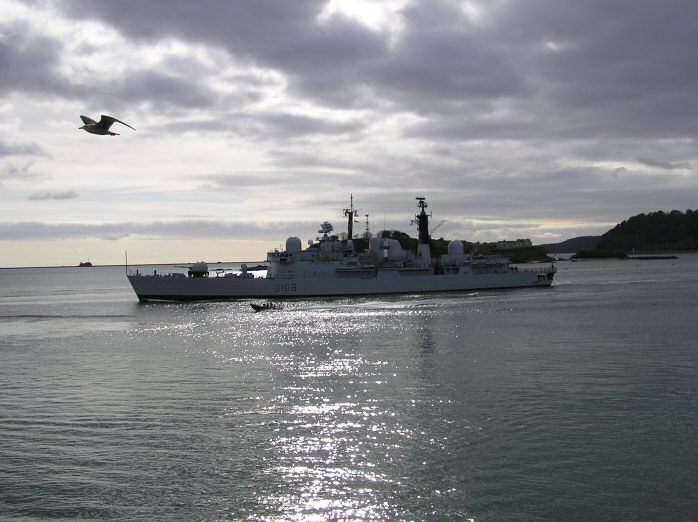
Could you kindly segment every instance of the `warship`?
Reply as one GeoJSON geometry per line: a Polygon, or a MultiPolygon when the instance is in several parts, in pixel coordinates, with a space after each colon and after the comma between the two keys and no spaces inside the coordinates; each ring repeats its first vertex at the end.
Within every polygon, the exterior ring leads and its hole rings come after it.
{"type": "Polygon", "coordinates": [[[355,250],[352,228],[357,212],[353,207],[353,196],[350,207],[343,212],[348,218],[348,239],[341,241],[331,234],[333,227],[329,222],[322,223],[319,231],[320,237],[304,249],[299,237],[288,237],[283,250],[276,249],[266,254],[266,273],[249,269],[245,263],[236,271],[209,270],[207,263],[199,262],[189,265],[186,273],[181,272],[147,275],[127,270],[127,277],[140,301],[184,301],[253,298],[277,299],[281,298],[423,293],[530,287],[548,287],[552,284],[556,271],[555,263],[534,268],[521,268],[501,256],[475,256],[464,251],[464,243],[459,240],[449,241],[447,254],[433,258],[431,254],[428,205],[425,197],[416,197],[418,211],[413,221],[418,231],[417,250],[404,249],[397,239],[370,237],[368,247],[362,251],[355,250]]]}

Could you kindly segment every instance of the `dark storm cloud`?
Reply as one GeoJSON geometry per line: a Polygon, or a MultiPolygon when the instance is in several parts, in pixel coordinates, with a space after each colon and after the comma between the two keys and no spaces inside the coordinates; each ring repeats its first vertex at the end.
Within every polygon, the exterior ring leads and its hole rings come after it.
{"type": "Polygon", "coordinates": [[[331,104],[348,106],[357,94],[356,87],[362,83],[360,65],[371,61],[385,52],[388,45],[387,36],[369,30],[358,23],[344,18],[333,18],[325,24],[318,24],[317,19],[326,2],[297,0],[292,2],[269,0],[250,2],[209,1],[201,3],[161,1],[145,2],[127,0],[119,3],[82,1],[70,2],[64,7],[69,15],[80,19],[95,18],[116,28],[126,36],[144,41],[155,41],[169,37],[223,49],[240,62],[281,71],[290,79],[289,90],[296,95],[323,100],[331,104]]]}
{"type": "Polygon", "coordinates": [[[316,20],[327,1],[322,0],[295,0],[291,2],[275,0],[258,0],[254,2],[233,2],[221,0],[194,3],[184,0],[142,2],[138,0],[126,0],[116,3],[77,0],[62,6],[70,16],[80,19],[95,18],[115,27],[126,36],[145,40],[156,41],[164,37],[172,37],[187,41],[205,43],[214,47],[221,47],[238,58],[287,71],[328,71],[351,65],[383,48],[385,40],[358,24],[345,19],[319,26],[316,20]]]}
{"type": "Polygon", "coordinates": [[[373,31],[339,15],[321,24],[316,21],[325,1],[286,2],[282,1],[239,2],[213,1],[203,3],[131,0],[123,2],[72,1],[62,6],[71,17],[100,19],[130,37],[150,41],[171,37],[224,49],[237,59],[283,72],[289,80],[289,92],[343,109],[378,98],[393,103],[395,108],[439,116],[438,123],[425,129],[418,135],[435,140],[447,135],[457,139],[491,138],[518,139],[527,136],[556,139],[604,136],[671,137],[696,132],[698,72],[693,54],[698,38],[693,22],[698,16],[698,3],[687,0],[652,2],[591,0],[587,2],[532,0],[480,4],[481,19],[463,10],[460,3],[438,0],[411,3],[401,12],[404,28],[391,42],[389,33],[373,31]],[[507,102],[506,117],[494,117],[501,102],[507,102]]]}
{"type": "Polygon", "coordinates": [[[55,69],[59,61],[62,44],[57,40],[31,34],[26,24],[0,24],[0,90],[0,94],[15,90],[34,92],[50,92],[58,94],[64,92],[65,88],[62,81],[56,77],[55,69]]]}
{"type": "Polygon", "coordinates": [[[693,94],[698,83],[698,72],[695,67],[694,51],[698,36],[695,27],[698,4],[689,0],[671,0],[667,2],[637,2],[632,0],[571,2],[532,1],[510,2],[497,14],[493,26],[486,31],[490,38],[493,32],[503,35],[507,50],[519,62],[538,92],[538,103],[560,114],[551,121],[558,122],[565,118],[584,135],[619,135],[671,137],[695,131],[698,125],[692,115],[698,107],[698,101],[693,94]]]}
{"type": "MultiPolygon", "coordinates": [[[[79,0],[56,5],[78,20],[98,19],[131,38],[154,43],[170,37],[223,50],[239,62],[280,71],[288,78],[288,92],[340,108],[365,107],[378,100],[390,101],[395,110],[408,110],[436,117],[411,135],[431,139],[577,139],[585,137],[675,137],[698,132],[698,123],[692,115],[698,112],[698,74],[693,53],[698,37],[692,21],[698,18],[698,3],[686,0],[671,0],[667,2],[601,1],[575,2],[536,0],[481,4],[481,19],[463,10],[460,3],[437,0],[410,3],[401,14],[404,27],[392,40],[388,32],[373,31],[350,19],[338,15],[318,23],[325,1],[192,2],[152,1],[95,2],[79,0]]],[[[54,72],[61,50],[61,42],[38,36],[23,36],[22,27],[9,27],[0,47],[0,64],[11,73],[1,75],[0,89],[21,87],[75,97],[84,96],[131,102],[167,103],[184,108],[213,108],[222,98],[207,86],[207,80],[217,73],[195,62],[184,66],[171,60],[172,70],[133,70],[126,78],[92,87],[91,92],[54,72]]],[[[299,130],[298,120],[290,132],[299,130]]]]}
{"type": "Polygon", "coordinates": [[[66,8],[70,15],[80,18],[93,17],[114,26],[126,36],[153,41],[167,37],[173,37],[223,48],[236,58],[260,66],[282,71],[290,80],[289,91],[300,96],[347,108],[360,100],[365,102],[364,92],[422,108],[468,97],[494,97],[526,92],[524,79],[509,63],[504,54],[479,39],[472,25],[458,6],[448,2],[421,2],[405,12],[406,30],[392,47],[389,33],[372,31],[359,23],[341,16],[332,17],[321,24],[316,20],[325,5],[324,1],[296,2],[265,1],[261,2],[212,2],[194,5],[187,2],[140,2],[135,0],[114,4],[107,2],[70,2],[66,8]]]}
{"type": "Polygon", "coordinates": [[[157,40],[165,36],[220,45],[224,43],[239,49],[242,54],[269,52],[292,41],[298,33],[302,33],[311,24],[325,2],[316,0],[296,0],[292,2],[273,0],[257,0],[253,2],[231,2],[227,0],[211,0],[194,3],[187,0],[158,0],[147,2],[136,0],[123,0],[117,3],[102,1],[76,0],[57,6],[75,19],[97,19],[116,27],[124,34],[133,38],[157,40]]]}
{"type": "MultiPolygon", "coordinates": [[[[529,94],[525,76],[516,66],[507,53],[503,53],[496,41],[488,41],[456,2],[431,1],[414,3],[404,13],[405,28],[396,45],[379,61],[369,64],[367,68],[371,83],[379,86],[378,90],[389,94],[391,99],[420,112],[429,113],[450,111],[462,104],[481,104],[483,100],[523,96],[529,94]]],[[[469,109],[463,106],[460,111],[469,109]]]]}

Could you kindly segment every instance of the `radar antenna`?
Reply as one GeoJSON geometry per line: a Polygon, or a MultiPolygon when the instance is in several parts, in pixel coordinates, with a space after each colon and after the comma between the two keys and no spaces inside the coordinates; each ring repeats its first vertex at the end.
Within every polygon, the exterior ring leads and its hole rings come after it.
{"type": "Polygon", "coordinates": [[[329,233],[333,231],[333,227],[329,222],[325,221],[320,226],[320,230],[317,232],[323,234],[324,238],[328,237],[329,233]]]}

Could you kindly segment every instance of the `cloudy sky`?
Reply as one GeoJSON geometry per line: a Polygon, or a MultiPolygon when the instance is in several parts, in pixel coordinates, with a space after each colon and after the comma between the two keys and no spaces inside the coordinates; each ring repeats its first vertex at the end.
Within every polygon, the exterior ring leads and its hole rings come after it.
{"type": "Polygon", "coordinates": [[[478,241],[530,237],[535,243],[554,242],[582,235],[599,234],[638,212],[698,208],[698,148],[698,3],[693,0],[344,0],[208,0],[0,1],[0,266],[122,262],[125,249],[133,262],[258,260],[292,234],[310,240],[325,219],[344,231],[342,212],[352,193],[363,222],[368,213],[371,230],[396,229],[417,235],[410,223],[417,196],[427,196],[437,236],[478,241]],[[119,136],[95,136],[80,130],[80,116],[114,115],[137,130],[114,124],[119,136]]]}

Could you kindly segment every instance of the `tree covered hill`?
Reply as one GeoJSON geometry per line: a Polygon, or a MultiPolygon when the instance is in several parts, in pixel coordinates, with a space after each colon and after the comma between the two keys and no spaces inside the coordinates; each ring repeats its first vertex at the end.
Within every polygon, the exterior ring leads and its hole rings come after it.
{"type": "Polygon", "coordinates": [[[685,213],[677,210],[673,210],[668,213],[661,211],[639,214],[624,221],[602,235],[595,250],[610,251],[625,251],[690,250],[698,249],[698,210],[687,210],[685,213]]]}

